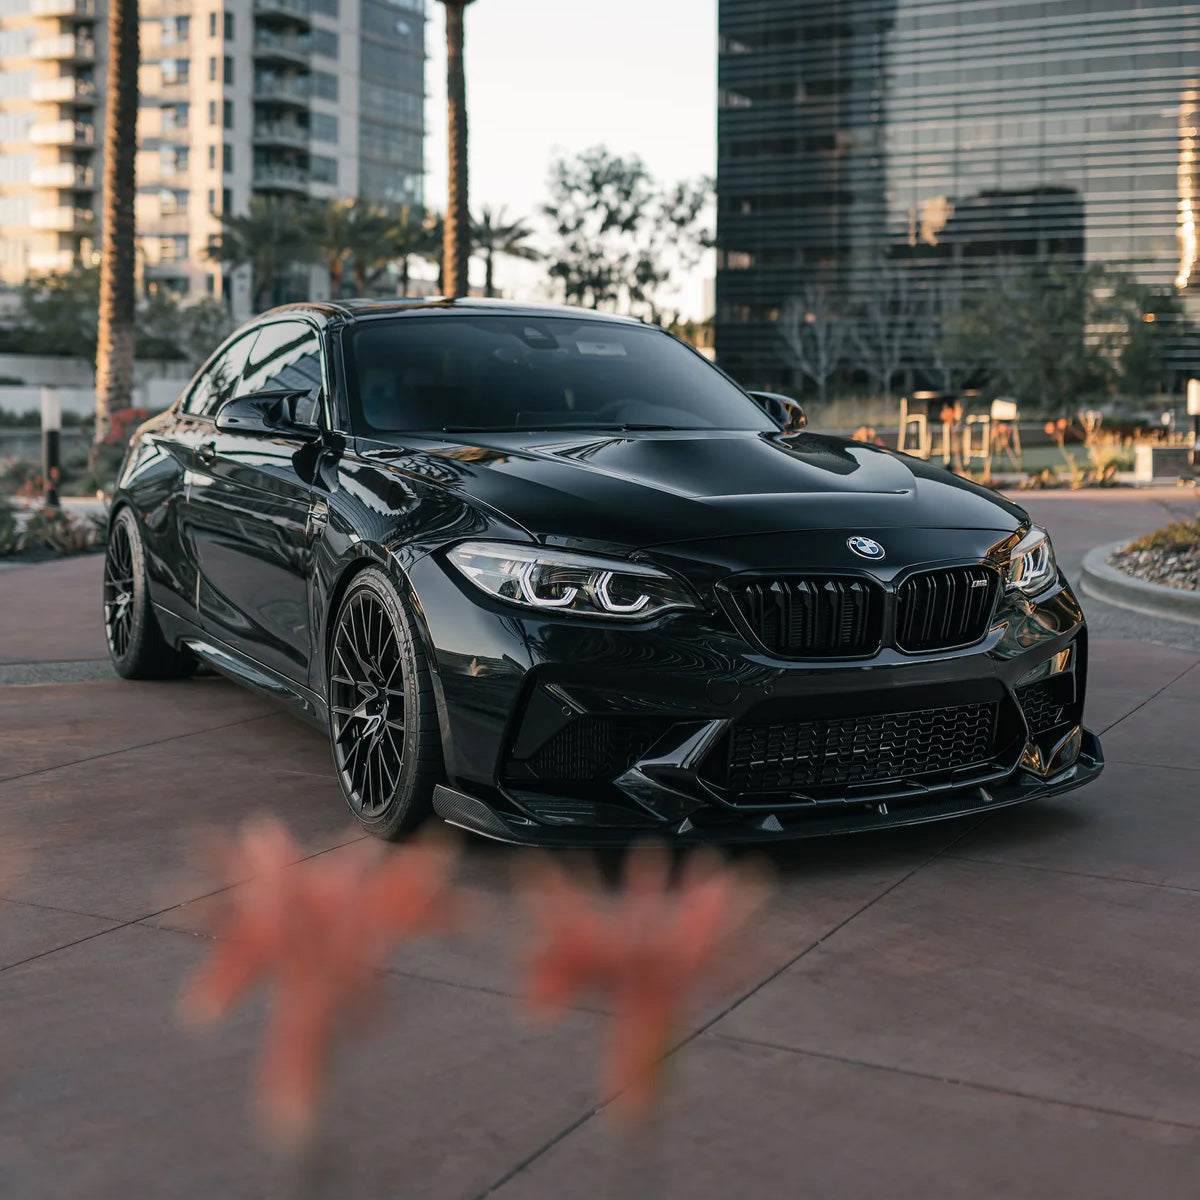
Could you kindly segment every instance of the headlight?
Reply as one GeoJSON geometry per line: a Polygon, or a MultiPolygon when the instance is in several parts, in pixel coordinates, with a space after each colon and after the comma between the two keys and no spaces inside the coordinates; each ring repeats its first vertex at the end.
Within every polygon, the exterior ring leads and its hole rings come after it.
{"type": "Polygon", "coordinates": [[[1056,581],[1058,573],[1057,565],[1049,536],[1043,529],[1033,526],[1012,552],[1006,575],[1006,588],[1031,597],[1045,590],[1056,581]]]}
{"type": "Polygon", "coordinates": [[[666,572],[626,561],[536,547],[494,543],[465,543],[449,551],[448,559],[470,582],[494,597],[526,608],[611,618],[643,620],[670,609],[698,607],[687,589],[666,572]]]}

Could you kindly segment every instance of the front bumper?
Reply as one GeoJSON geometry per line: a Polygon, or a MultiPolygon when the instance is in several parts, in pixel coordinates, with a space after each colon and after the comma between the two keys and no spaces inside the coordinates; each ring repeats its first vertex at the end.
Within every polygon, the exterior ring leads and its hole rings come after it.
{"type": "Polygon", "coordinates": [[[1000,608],[982,642],[957,651],[912,656],[887,647],[865,661],[789,662],[756,651],[719,612],[671,614],[641,627],[528,614],[481,597],[432,555],[411,568],[410,579],[425,622],[439,703],[449,784],[435,792],[434,809],[447,821],[501,841],[544,845],[618,845],[649,834],[681,842],[747,843],[856,832],[975,814],[1080,788],[1104,769],[1099,739],[1082,727],[1088,644],[1079,605],[1064,582],[1034,604],[1000,608]]]}

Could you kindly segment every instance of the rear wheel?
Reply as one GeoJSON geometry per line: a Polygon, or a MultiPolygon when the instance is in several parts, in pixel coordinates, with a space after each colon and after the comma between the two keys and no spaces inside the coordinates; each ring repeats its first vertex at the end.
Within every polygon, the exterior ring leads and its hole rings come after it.
{"type": "Polygon", "coordinates": [[[331,635],[327,690],[332,748],[340,786],[355,817],[369,833],[393,840],[419,825],[431,812],[432,791],[443,775],[441,745],[431,679],[424,648],[416,632],[412,617],[387,573],[375,567],[365,569],[354,578],[340,604],[331,635]]]}
{"type": "Polygon", "coordinates": [[[129,508],[122,508],[111,522],[105,558],[103,593],[105,634],[110,658],[119,675],[133,679],[166,679],[186,677],[195,671],[197,663],[192,654],[174,649],[164,639],[154,614],[147,588],[142,541],[135,516],[129,508]]]}

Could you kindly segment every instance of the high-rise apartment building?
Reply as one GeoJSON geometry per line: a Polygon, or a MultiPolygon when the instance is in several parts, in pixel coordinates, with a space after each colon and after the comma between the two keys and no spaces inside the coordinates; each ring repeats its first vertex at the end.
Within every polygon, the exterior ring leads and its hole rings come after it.
{"type": "Polygon", "coordinates": [[[1044,258],[1109,264],[1162,291],[1177,291],[1192,318],[1200,316],[1200,264],[1197,260],[1196,209],[1200,192],[1200,4],[1196,0],[720,0],[719,205],[716,347],[720,364],[744,382],[795,388],[801,381],[786,363],[776,322],[789,299],[817,289],[851,307],[869,298],[885,263],[926,288],[976,285],[997,262],[1044,258]]]}
{"type": "MultiPolygon", "coordinates": [[[[425,0],[142,0],[137,219],[141,267],[146,288],[162,287],[191,298],[226,293],[239,316],[250,307],[250,281],[244,269],[226,278],[203,252],[220,227],[219,214],[245,212],[252,195],[267,194],[419,203],[422,199],[425,0]]],[[[106,0],[0,0],[0,281],[15,284],[30,274],[64,270],[94,254],[100,210],[106,0]]]]}

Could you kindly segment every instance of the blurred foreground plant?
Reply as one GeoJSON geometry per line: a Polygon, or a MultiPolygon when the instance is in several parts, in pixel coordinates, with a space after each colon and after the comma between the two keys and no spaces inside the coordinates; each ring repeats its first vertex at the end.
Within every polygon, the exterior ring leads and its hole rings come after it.
{"type": "Polygon", "coordinates": [[[520,890],[539,937],[528,965],[526,996],[531,1008],[545,1015],[560,1015],[565,1004],[582,993],[606,993],[614,1006],[605,1085],[616,1097],[615,1112],[630,1124],[649,1116],[659,1095],[672,1030],[699,1001],[705,983],[719,982],[722,966],[727,964],[732,938],[764,901],[768,890],[761,872],[746,866],[728,866],[715,856],[699,853],[684,864],[677,885],[671,885],[671,859],[667,849],[649,845],[630,853],[622,885],[615,894],[605,893],[593,878],[579,882],[569,877],[558,862],[545,857],[531,861],[520,880],[520,890]]]}
{"type": "Polygon", "coordinates": [[[337,1042],[360,1027],[378,994],[381,972],[398,943],[420,935],[444,932],[458,924],[460,905],[449,883],[457,852],[451,842],[429,840],[390,850],[376,844],[357,843],[333,854],[304,859],[302,849],[278,820],[262,819],[246,824],[238,840],[217,845],[213,863],[216,885],[230,889],[221,895],[211,956],[189,986],[182,1003],[184,1018],[195,1024],[214,1023],[259,983],[273,988],[272,1005],[260,1061],[258,1102],[268,1130],[284,1148],[300,1149],[314,1129],[323,1083],[337,1042]]]}

